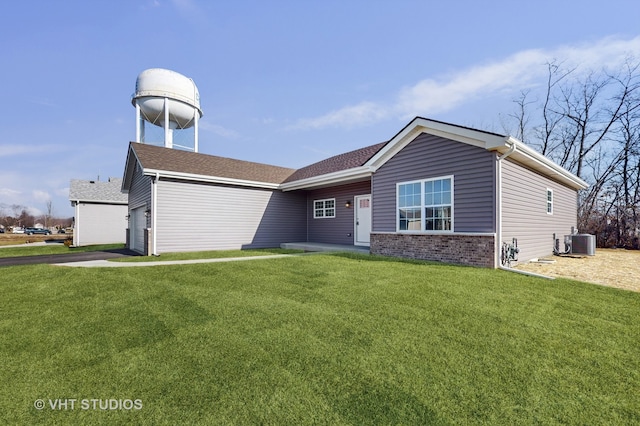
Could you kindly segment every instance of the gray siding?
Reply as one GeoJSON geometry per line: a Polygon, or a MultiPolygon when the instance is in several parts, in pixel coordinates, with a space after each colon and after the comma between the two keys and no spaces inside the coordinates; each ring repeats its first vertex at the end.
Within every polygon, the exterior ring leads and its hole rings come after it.
{"type": "Polygon", "coordinates": [[[375,172],[372,180],[373,196],[373,232],[396,232],[396,183],[450,175],[454,175],[454,232],[469,232],[490,233],[495,232],[495,177],[496,159],[495,154],[474,146],[431,135],[421,134],[375,172]]]}
{"type": "Polygon", "coordinates": [[[563,250],[563,236],[570,233],[572,226],[577,227],[577,192],[518,164],[506,158],[502,163],[502,242],[511,242],[514,237],[518,239],[519,261],[527,261],[532,259],[551,255],[553,251],[553,233],[557,234],[563,250]],[[552,215],[547,214],[546,192],[547,188],[553,189],[554,206],[552,215]]]}
{"type": "Polygon", "coordinates": [[[125,243],[127,223],[127,205],[109,204],[80,203],[77,208],[79,212],[76,218],[74,236],[76,240],[74,244],[80,246],[98,244],[121,243],[125,243]]]}
{"type": "Polygon", "coordinates": [[[308,241],[321,243],[354,245],[354,213],[355,207],[353,202],[356,195],[363,195],[371,193],[371,185],[369,181],[309,191],[307,194],[307,205],[308,241]],[[313,201],[321,199],[329,199],[334,197],[336,201],[336,218],[330,218],[314,219],[313,201]],[[345,207],[345,203],[348,199],[353,205],[349,208],[345,207]]]}
{"type": "Polygon", "coordinates": [[[203,184],[161,179],[158,184],[157,193],[157,253],[172,252],[269,247],[278,247],[282,242],[305,241],[305,201],[304,194],[290,193],[268,190],[203,184]]]}

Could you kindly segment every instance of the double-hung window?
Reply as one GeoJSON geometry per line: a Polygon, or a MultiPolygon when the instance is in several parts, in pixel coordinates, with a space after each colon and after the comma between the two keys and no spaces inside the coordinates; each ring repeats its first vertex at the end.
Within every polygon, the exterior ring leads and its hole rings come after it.
{"type": "Polygon", "coordinates": [[[335,218],[335,199],[324,199],[322,200],[314,200],[314,218],[335,218]]]}
{"type": "Polygon", "coordinates": [[[449,232],[453,231],[453,176],[401,183],[397,183],[397,231],[442,231],[449,232]]]}
{"type": "Polygon", "coordinates": [[[547,193],[546,198],[546,208],[547,214],[553,214],[553,190],[551,189],[547,189],[546,192],[547,193]]]}

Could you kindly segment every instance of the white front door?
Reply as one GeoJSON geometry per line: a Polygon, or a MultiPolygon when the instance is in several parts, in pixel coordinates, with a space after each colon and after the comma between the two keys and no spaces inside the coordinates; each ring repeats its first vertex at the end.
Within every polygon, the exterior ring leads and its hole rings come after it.
{"type": "Polygon", "coordinates": [[[364,195],[360,196],[355,196],[355,233],[354,231],[355,239],[354,244],[367,246],[370,244],[371,222],[371,195],[364,195]]]}

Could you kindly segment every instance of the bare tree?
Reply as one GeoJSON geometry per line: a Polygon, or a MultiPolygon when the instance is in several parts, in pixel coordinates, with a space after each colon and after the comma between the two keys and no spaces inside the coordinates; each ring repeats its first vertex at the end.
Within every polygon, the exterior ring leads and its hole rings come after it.
{"type": "Polygon", "coordinates": [[[47,228],[50,226],[50,222],[53,216],[53,203],[51,199],[48,199],[46,203],[46,210],[47,212],[45,216],[45,228],[47,228]]]}
{"type": "Polygon", "coordinates": [[[578,76],[574,69],[565,70],[559,63],[549,63],[546,89],[541,101],[529,101],[530,91],[522,92],[515,102],[517,111],[509,116],[516,121],[516,134],[539,151],[589,183],[591,187],[579,193],[578,224],[583,231],[596,234],[600,245],[637,246],[640,229],[639,197],[640,193],[640,62],[628,61],[614,73],[603,71],[593,71],[582,77],[578,76]]]}

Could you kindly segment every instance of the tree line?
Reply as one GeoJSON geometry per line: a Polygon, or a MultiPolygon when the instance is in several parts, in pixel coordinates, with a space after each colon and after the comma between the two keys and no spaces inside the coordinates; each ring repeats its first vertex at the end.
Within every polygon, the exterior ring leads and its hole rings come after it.
{"type": "Polygon", "coordinates": [[[557,62],[547,63],[546,86],[540,93],[525,89],[514,101],[517,107],[502,126],[521,140],[587,182],[591,186],[579,192],[578,227],[580,232],[596,235],[597,247],[616,247],[639,248],[640,222],[640,62],[628,58],[623,65],[614,70],[604,69],[584,73],[557,62]]]}
{"type": "Polygon", "coordinates": [[[72,226],[73,222],[73,218],[58,218],[53,215],[53,205],[51,201],[47,201],[47,211],[40,215],[35,215],[31,214],[26,206],[15,204],[10,205],[0,204],[0,224],[6,228],[21,227],[31,227],[40,222],[46,228],[64,228],[72,226]]]}

